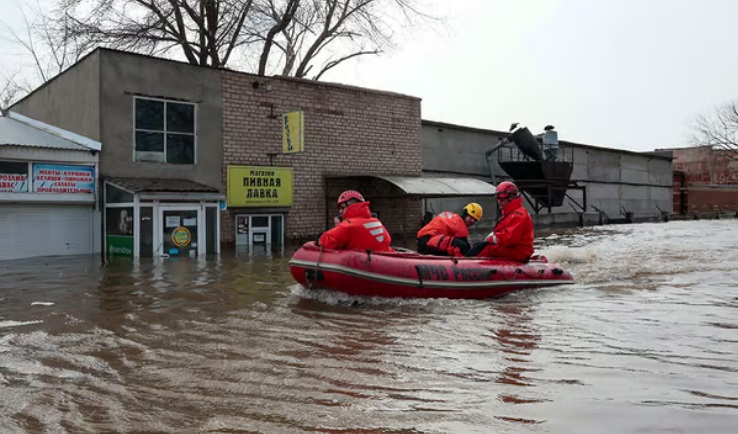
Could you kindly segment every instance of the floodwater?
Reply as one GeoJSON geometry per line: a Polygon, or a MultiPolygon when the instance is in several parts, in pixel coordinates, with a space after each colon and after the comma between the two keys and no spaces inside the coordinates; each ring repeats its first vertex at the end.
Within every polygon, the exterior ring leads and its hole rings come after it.
{"type": "Polygon", "coordinates": [[[219,259],[154,261],[137,264],[119,260],[105,266],[91,258],[58,258],[0,263],[0,433],[116,432],[145,433],[736,433],[738,417],[738,220],[697,221],[610,226],[565,231],[539,240],[539,251],[572,271],[578,284],[516,293],[495,300],[396,300],[349,298],[329,292],[309,292],[296,286],[289,275],[286,256],[272,259],[225,255],[219,259]]]}

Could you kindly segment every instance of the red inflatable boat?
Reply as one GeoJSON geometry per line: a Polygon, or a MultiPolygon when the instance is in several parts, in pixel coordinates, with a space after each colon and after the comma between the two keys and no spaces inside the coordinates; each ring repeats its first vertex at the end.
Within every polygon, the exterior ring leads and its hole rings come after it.
{"type": "Polygon", "coordinates": [[[548,262],[545,257],[535,256],[526,264],[508,260],[489,258],[456,258],[421,255],[415,252],[380,253],[365,251],[333,251],[316,246],[313,241],[302,246],[293,256],[290,262],[290,271],[295,280],[308,289],[329,289],[343,292],[350,295],[365,296],[420,298],[461,298],[476,299],[496,297],[511,291],[574,283],[572,275],[559,266],[548,262]]]}

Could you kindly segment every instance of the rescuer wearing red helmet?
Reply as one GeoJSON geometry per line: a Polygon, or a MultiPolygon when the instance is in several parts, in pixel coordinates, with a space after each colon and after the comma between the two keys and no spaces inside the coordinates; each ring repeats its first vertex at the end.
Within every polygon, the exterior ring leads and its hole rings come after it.
{"type": "Polygon", "coordinates": [[[489,257],[503,258],[526,263],[533,253],[534,229],[533,221],[528,212],[523,205],[520,192],[514,183],[506,181],[498,185],[495,193],[498,205],[501,211],[501,217],[494,229],[487,237],[486,241],[476,244],[467,252],[466,256],[489,257]]]}
{"type": "Polygon", "coordinates": [[[483,208],[478,203],[470,203],[458,214],[447,211],[441,213],[433,219],[417,233],[418,253],[442,256],[463,256],[471,247],[468,238],[469,234],[468,228],[480,220],[483,214],[483,208]]]}
{"type": "Polygon", "coordinates": [[[382,223],[377,219],[372,217],[369,204],[359,192],[352,190],[342,192],[337,201],[340,222],[333,228],[323,233],[320,238],[318,244],[328,249],[339,250],[371,250],[379,252],[390,252],[395,251],[390,247],[392,239],[389,233],[382,223]]]}

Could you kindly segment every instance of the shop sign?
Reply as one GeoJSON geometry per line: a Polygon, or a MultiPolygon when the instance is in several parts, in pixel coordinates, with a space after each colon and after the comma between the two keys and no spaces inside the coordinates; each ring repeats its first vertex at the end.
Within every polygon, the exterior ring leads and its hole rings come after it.
{"type": "Polygon", "coordinates": [[[95,168],[91,166],[57,165],[43,164],[33,164],[33,192],[42,193],[61,193],[84,194],[94,193],[95,181],[95,168]]]}
{"type": "Polygon", "coordinates": [[[279,207],[292,205],[293,197],[293,169],[289,167],[255,166],[227,166],[227,207],[279,207]]]}
{"type": "Polygon", "coordinates": [[[28,177],[26,173],[0,173],[0,192],[27,192],[27,185],[28,177]]]}
{"type": "Polygon", "coordinates": [[[282,145],[284,154],[304,152],[304,111],[293,111],[283,115],[282,119],[283,133],[282,145]]]}
{"type": "Polygon", "coordinates": [[[106,235],[106,243],[108,256],[120,256],[133,257],[133,248],[134,240],[133,236],[117,235],[106,235]]]}
{"type": "Polygon", "coordinates": [[[191,233],[187,228],[183,226],[179,226],[172,231],[171,237],[174,244],[178,247],[185,247],[189,245],[191,240],[191,233]]]}

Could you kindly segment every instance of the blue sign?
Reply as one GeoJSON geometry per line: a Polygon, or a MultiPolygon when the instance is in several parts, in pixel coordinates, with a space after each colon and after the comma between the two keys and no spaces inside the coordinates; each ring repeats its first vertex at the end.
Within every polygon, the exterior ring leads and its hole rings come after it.
{"type": "Polygon", "coordinates": [[[90,194],[94,193],[95,185],[95,169],[91,166],[59,165],[45,164],[33,164],[33,192],[42,193],[61,193],[84,194],[90,194]]]}

